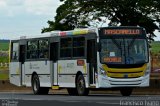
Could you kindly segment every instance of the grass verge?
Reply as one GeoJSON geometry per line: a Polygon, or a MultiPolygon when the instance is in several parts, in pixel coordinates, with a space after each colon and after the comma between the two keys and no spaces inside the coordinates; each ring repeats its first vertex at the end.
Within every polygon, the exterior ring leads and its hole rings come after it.
{"type": "Polygon", "coordinates": [[[9,67],[0,67],[0,71],[3,70],[1,71],[5,71],[9,70],[9,67]]]}
{"type": "Polygon", "coordinates": [[[0,80],[8,80],[9,79],[9,75],[6,73],[2,74],[4,73],[0,73],[0,80]]]}

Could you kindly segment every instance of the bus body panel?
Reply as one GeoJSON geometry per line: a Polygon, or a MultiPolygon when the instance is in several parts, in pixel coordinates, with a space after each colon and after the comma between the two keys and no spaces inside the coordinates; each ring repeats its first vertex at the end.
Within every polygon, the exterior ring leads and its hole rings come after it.
{"type": "Polygon", "coordinates": [[[15,85],[19,86],[23,85],[21,83],[22,79],[21,81],[21,63],[19,62],[11,62],[10,65],[9,69],[10,68],[9,74],[10,72],[10,82],[15,85]]]}
{"type": "Polygon", "coordinates": [[[52,81],[53,85],[58,85],[58,63],[56,62],[57,63],[52,63],[52,67],[51,65],[53,71],[51,71],[52,73],[52,78],[53,80],[52,81]]]}
{"type": "Polygon", "coordinates": [[[51,79],[51,69],[50,64],[51,66],[51,61],[45,60],[47,61],[29,61],[25,62],[25,71],[26,69],[25,74],[26,87],[27,86],[31,86],[31,82],[32,74],[35,72],[39,77],[40,82],[40,86],[45,87],[51,87],[52,84],[51,79]]]}
{"type": "Polygon", "coordinates": [[[86,85],[88,86],[87,71],[87,64],[85,59],[82,59],[78,60],[59,60],[58,63],[58,85],[61,87],[76,87],[75,82],[77,73],[80,72],[82,73],[85,79],[86,85]],[[78,61],[82,61],[85,63],[77,65],[78,63],[78,61]]]}
{"type": "Polygon", "coordinates": [[[21,67],[22,71],[20,72],[22,72],[21,75],[22,79],[21,77],[22,81],[22,85],[25,86],[26,85],[25,82],[25,65],[23,64],[21,65],[22,69],[21,67]]]}

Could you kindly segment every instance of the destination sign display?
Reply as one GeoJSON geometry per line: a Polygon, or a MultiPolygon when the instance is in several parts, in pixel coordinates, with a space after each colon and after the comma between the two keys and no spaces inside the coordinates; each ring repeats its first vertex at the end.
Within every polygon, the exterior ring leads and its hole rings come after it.
{"type": "Polygon", "coordinates": [[[142,33],[140,29],[104,29],[103,32],[104,35],[138,35],[142,33]]]}
{"type": "Polygon", "coordinates": [[[122,58],[120,57],[107,57],[102,59],[104,60],[102,61],[107,62],[122,62],[122,58]]]}

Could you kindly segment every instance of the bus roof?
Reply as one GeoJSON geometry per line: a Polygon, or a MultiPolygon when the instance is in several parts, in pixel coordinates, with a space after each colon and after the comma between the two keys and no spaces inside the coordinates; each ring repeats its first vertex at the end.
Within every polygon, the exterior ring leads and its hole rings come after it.
{"type": "Polygon", "coordinates": [[[10,39],[13,40],[17,40],[26,39],[41,38],[49,37],[58,36],[69,36],[78,35],[82,34],[80,35],[91,33],[95,33],[96,32],[96,28],[85,28],[83,29],[78,29],[66,31],[54,31],[43,34],[32,36],[19,36],[21,37],[10,39]]]}
{"type": "Polygon", "coordinates": [[[43,38],[47,37],[62,36],[71,36],[78,35],[82,35],[90,33],[97,33],[99,36],[98,31],[98,30],[103,29],[117,29],[121,28],[119,29],[123,28],[121,29],[125,28],[123,29],[128,28],[135,28],[142,29],[142,27],[132,26],[116,26],[118,27],[112,26],[114,27],[107,27],[93,28],[83,28],[77,29],[66,31],[54,31],[43,34],[42,34],[35,36],[20,36],[19,38],[11,39],[14,40],[28,39],[37,38],[43,38]]]}
{"type": "Polygon", "coordinates": [[[68,31],[60,31],[58,32],[56,31],[57,32],[53,31],[51,35],[52,36],[68,36],[81,35],[91,33],[95,33],[96,31],[96,29],[94,28],[84,28],[82,29],[76,29],[68,31]]]}
{"type": "Polygon", "coordinates": [[[22,36],[10,39],[12,40],[16,40],[27,39],[37,38],[50,37],[50,34],[48,33],[46,34],[35,35],[33,36],[34,35],[30,36],[32,35],[26,36],[22,36]]]}

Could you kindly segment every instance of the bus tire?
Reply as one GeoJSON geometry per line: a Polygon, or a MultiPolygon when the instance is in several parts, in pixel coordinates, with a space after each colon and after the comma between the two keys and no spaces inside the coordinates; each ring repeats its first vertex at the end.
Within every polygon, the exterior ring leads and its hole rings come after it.
{"type": "Polygon", "coordinates": [[[32,78],[32,89],[34,94],[37,95],[48,94],[49,90],[49,88],[47,87],[40,87],[40,83],[39,78],[37,74],[34,74],[32,78]]]}
{"type": "Polygon", "coordinates": [[[124,89],[120,89],[121,95],[124,96],[130,96],[132,94],[133,88],[122,88],[124,89]]]}
{"type": "Polygon", "coordinates": [[[85,96],[89,94],[89,89],[87,89],[85,84],[85,80],[82,74],[78,75],[78,76],[76,80],[76,84],[77,94],[80,96],[85,96]]]}
{"type": "Polygon", "coordinates": [[[76,88],[67,88],[68,94],[72,96],[73,96],[77,95],[77,91],[76,88]]]}

